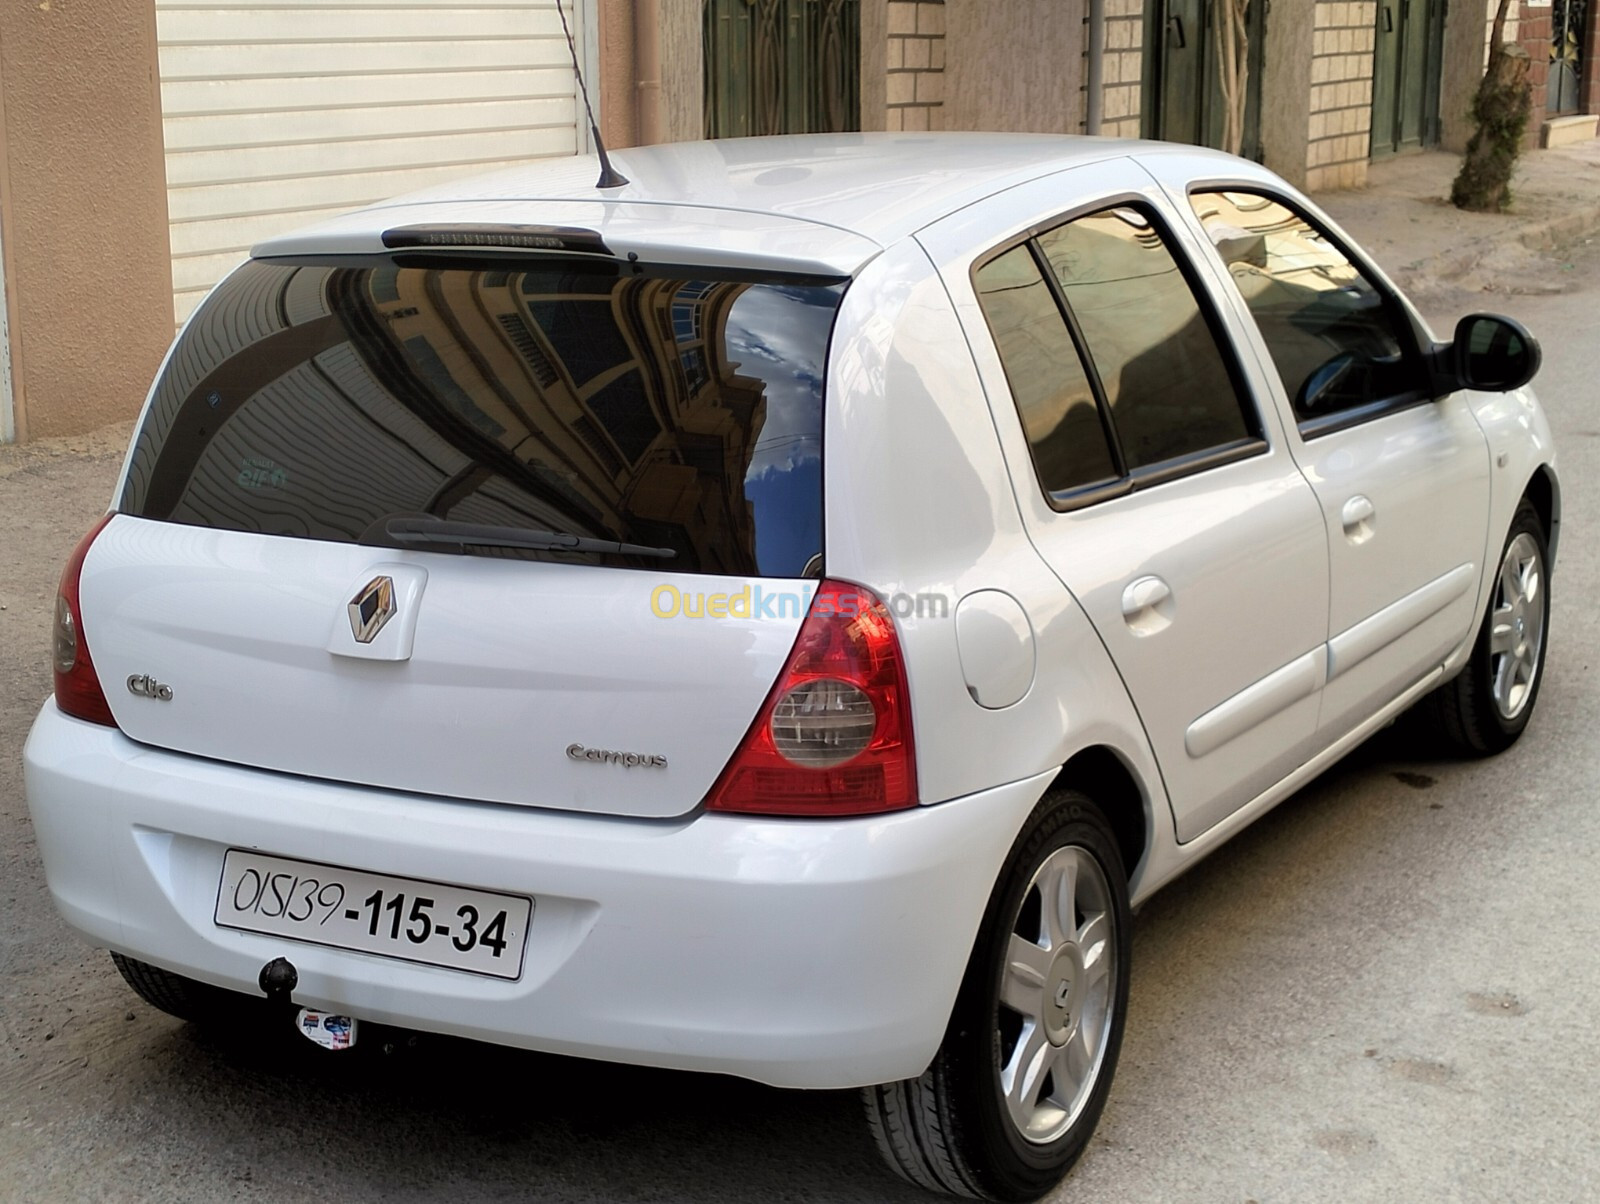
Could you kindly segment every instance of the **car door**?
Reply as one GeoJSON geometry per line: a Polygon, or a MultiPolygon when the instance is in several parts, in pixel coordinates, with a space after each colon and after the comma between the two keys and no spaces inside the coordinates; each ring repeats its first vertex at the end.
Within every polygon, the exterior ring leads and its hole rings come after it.
{"type": "MultiPolygon", "coordinates": [[[[1282,429],[1264,406],[1189,259],[1199,244],[1179,227],[1147,176],[1125,160],[1037,181],[946,220],[919,235],[943,272],[978,364],[1027,530],[1040,554],[1085,610],[1113,658],[1137,706],[1165,780],[1180,841],[1196,837],[1303,763],[1314,740],[1325,653],[1328,555],[1316,498],[1286,449],[1282,429]]],[[[1090,700],[1063,698],[1063,721],[1071,725],[1090,700]]]]}
{"type": "Polygon", "coordinates": [[[1331,743],[1437,668],[1473,631],[1491,496],[1488,445],[1462,393],[1432,400],[1415,322],[1382,280],[1286,195],[1253,188],[1193,188],[1188,198],[1278,372],[1281,402],[1292,417],[1291,449],[1316,494],[1327,532],[1330,586],[1327,679],[1319,725],[1324,743],[1331,743]]]}

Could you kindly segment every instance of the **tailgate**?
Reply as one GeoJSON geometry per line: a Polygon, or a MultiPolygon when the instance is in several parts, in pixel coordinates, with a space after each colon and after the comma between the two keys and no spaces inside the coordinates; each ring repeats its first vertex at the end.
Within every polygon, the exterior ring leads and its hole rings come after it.
{"type": "Polygon", "coordinates": [[[621,262],[604,256],[451,249],[245,263],[204,302],[178,340],[136,435],[117,515],[89,551],[81,581],[84,632],[118,723],[133,739],[218,760],[376,786],[503,803],[652,817],[681,815],[700,804],[777,678],[822,570],[822,393],[829,339],[844,280],[621,262]],[[152,677],[172,695],[127,683],[152,677]]]}

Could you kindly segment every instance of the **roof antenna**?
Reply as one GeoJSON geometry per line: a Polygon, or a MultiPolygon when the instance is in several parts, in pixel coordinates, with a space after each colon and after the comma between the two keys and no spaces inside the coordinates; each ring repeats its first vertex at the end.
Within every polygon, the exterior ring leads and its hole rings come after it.
{"type": "Polygon", "coordinates": [[[624,186],[630,183],[629,179],[615,170],[611,163],[596,123],[584,78],[581,71],[574,41],[563,6],[566,0],[557,0],[556,6],[571,53],[574,70],[583,100],[591,130],[592,138],[598,154],[601,170],[596,187],[600,189],[610,189],[624,186]]]}

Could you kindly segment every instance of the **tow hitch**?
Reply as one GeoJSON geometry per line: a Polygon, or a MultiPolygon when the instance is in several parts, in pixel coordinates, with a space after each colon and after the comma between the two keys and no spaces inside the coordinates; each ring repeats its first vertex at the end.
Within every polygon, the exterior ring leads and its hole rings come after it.
{"type": "Polygon", "coordinates": [[[262,967],[257,981],[274,1010],[292,1014],[294,1027],[306,1038],[322,1048],[335,1051],[352,1048],[356,1043],[358,1024],[354,1018],[303,1007],[296,1007],[292,999],[292,993],[298,985],[298,971],[288,959],[279,956],[262,967]]]}

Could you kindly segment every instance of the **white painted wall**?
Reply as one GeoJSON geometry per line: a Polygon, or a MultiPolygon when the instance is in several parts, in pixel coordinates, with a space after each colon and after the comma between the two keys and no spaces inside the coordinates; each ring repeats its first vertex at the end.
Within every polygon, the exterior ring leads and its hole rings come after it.
{"type": "MultiPolygon", "coordinates": [[[[554,0],[156,0],[173,263],[175,317],[181,323],[209,287],[264,237],[389,196],[532,158],[575,153],[586,140],[577,120],[576,87],[554,0]]],[[[580,52],[591,50],[583,3],[567,2],[580,52]]]]}

